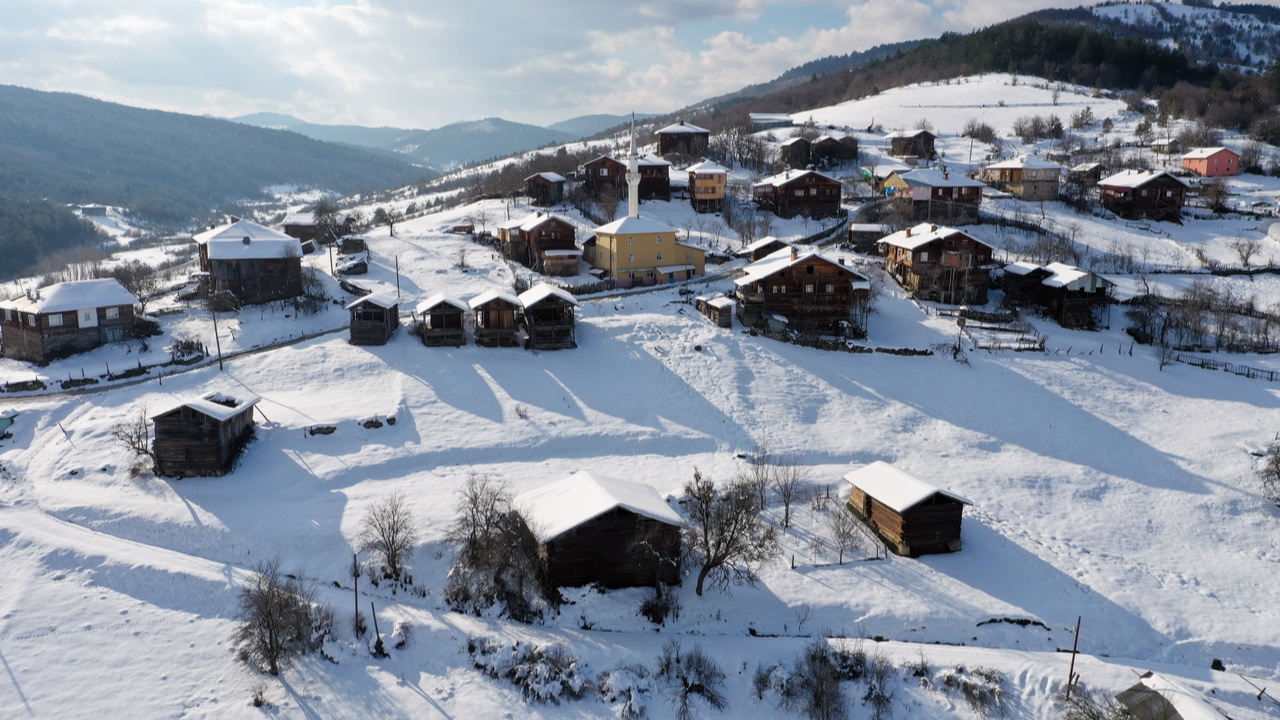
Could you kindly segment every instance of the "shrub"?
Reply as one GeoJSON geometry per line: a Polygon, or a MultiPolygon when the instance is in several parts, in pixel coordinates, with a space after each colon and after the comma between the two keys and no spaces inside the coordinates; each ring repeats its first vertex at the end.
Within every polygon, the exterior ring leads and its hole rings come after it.
{"type": "Polygon", "coordinates": [[[862,701],[871,707],[873,720],[886,720],[892,717],[892,706],[895,690],[889,685],[895,674],[891,662],[885,657],[877,653],[871,657],[865,677],[867,684],[867,689],[862,701]]]}
{"type": "Polygon", "coordinates": [[[565,698],[578,699],[589,689],[589,684],[579,669],[578,660],[562,645],[540,646],[520,641],[512,643],[473,638],[467,642],[473,665],[491,677],[507,679],[520,688],[526,701],[559,703],[565,698]]]}
{"type": "Polygon", "coordinates": [[[617,668],[603,673],[599,676],[598,683],[601,701],[610,704],[617,717],[625,719],[643,718],[647,712],[647,703],[652,690],[652,679],[649,671],[645,666],[636,664],[617,668]]]}
{"type": "Polygon", "coordinates": [[[368,508],[364,516],[358,541],[360,550],[374,552],[381,560],[383,577],[400,581],[405,577],[405,563],[417,542],[418,537],[412,510],[408,507],[405,496],[401,493],[395,493],[381,502],[368,508]]]}
{"type": "Polygon", "coordinates": [[[841,684],[841,672],[836,666],[834,654],[825,640],[816,640],[808,645],[780,689],[780,693],[783,705],[813,720],[843,720],[848,717],[846,699],[841,684]]]}
{"type": "Polygon", "coordinates": [[[941,686],[945,691],[958,690],[971,708],[982,717],[989,717],[994,714],[1004,716],[1007,711],[1007,694],[1004,688],[1005,679],[1002,673],[992,669],[979,667],[968,670],[962,666],[955,666],[941,674],[941,686]]]}
{"type": "Polygon", "coordinates": [[[277,675],[295,656],[319,649],[326,638],[332,635],[334,620],[332,612],[315,601],[313,588],[294,577],[282,574],[278,558],[259,564],[250,583],[240,589],[239,623],[232,638],[240,645],[240,657],[247,662],[251,662],[272,675],[277,675]]]}
{"type": "Polygon", "coordinates": [[[710,656],[705,653],[699,645],[682,655],[680,642],[673,640],[666,644],[658,658],[657,677],[668,682],[671,689],[671,699],[676,708],[676,720],[689,720],[693,717],[694,701],[699,696],[714,709],[723,709],[727,703],[722,689],[726,675],[710,656]]]}

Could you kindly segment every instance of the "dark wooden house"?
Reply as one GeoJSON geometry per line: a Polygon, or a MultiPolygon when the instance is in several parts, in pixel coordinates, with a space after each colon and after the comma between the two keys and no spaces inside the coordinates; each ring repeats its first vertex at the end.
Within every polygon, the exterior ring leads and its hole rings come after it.
{"type": "Polygon", "coordinates": [[[595,584],[608,588],[653,587],[660,583],[671,585],[680,584],[681,518],[652,487],[640,483],[579,471],[565,478],[516,496],[516,504],[538,540],[548,587],[572,587],[595,584]]]}
{"type": "Polygon", "coordinates": [[[816,171],[806,170],[802,171],[789,171],[765,179],[753,184],[753,198],[759,208],[772,212],[781,218],[790,218],[797,215],[817,219],[837,216],[841,211],[841,185],[839,181],[816,171]]]}
{"type": "Polygon", "coordinates": [[[1104,175],[1105,168],[1101,163],[1095,162],[1084,162],[1071,167],[1068,173],[1068,180],[1081,186],[1086,188],[1096,186],[1098,182],[1104,175]]]}
{"type": "Polygon", "coordinates": [[[260,399],[251,395],[232,396],[219,393],[209,393],[198,399],[183,404],[174,409],[153,417],[154,437],[153,448],[160,474],[172,477],[205,476],[225,475],[230,470],[237,455],[252,436],[254,429],[253,408],[260,399]]]}
{"type": "Polygon", "coordinates": [[[548,172],[540,172],[525,178],[526,188],[526,193],[532,205],[546,207],[560,203],[564,198],[564,193],[566,178],[558,173],[548,172]]]}
{"type": "Polygon", "coordinates": [[[795,170],[803,170],[809,166],[811,142],[803,137],[795,136],[779,144],[779,159],[788,167],[795,170]]]}
{"type": "Polygon", "coordinates": [[[214,295],[229,293],[242,303],[249,304],[294,297],[302,293],[302,246],[298,239],[247,220],[238,221],[195,235],[201,269],[206,275],[205,293],[214,295]]]}
{"type": "Polygon", "coordinates": [[[1054,200],[1058,199],[1060,177],[1064,169],[1061,165],[1032,156],[1023,155],[988,165],[983,169],[982,178],[990,186],[1010,193],[1015,197],[1028,201],[1054,200]]]}
{"type": "Polygon", "coordinates": [[[838,139],[831,136],[822,136],[813,141],[809,149],[809,161],[816,168],[831,168],[856,159],[858,151],[857,139],[851,137],[842,139],[838,139]]]}
{"type": "Polygon", "coordinates": [[[720,294],[712,296],[700,296],[696,298],[696,307],[699,312],[719,326],[725,328],[731,328],[735,303],[733,299],[720,294]]]}
{"type": "Polygon", "coordinates": [[[770,235],[756,240],[742,248],[736,254],[747,257],[750,262],[757,262],[783,249],[792,247],[792,243],[770,235]]]}
{"type": "Polygon", "coordinates": [[[139,299],[112,278],[61,283],[37,289],[11,300],[0,302],[0,340],[4,357],[28,362],[43,363],[95,348],[109,342],[123,341],[131,334],[135,318],[134,306],[139,299]]]}
{"type": "Polygon", "coordinates": [[[637,163],[640,179],[638,191],[640,200],[650,200],[655,199],[669,201],[671,196],[670,170],[671,163],[660,158],[646,156],[638,158],[637,163]]]}
{"type": "Polygon", "coordinates": [[[1112,282],[1092,272],[1061,263],[1052,263],[1042,267],[1029,262],[1017,262],[1004,266],[1003,285],[1006,302],[1015,306],[1035,307],[1062,326],[1090,329],[1109,326],[1112,282]]]}
{"type": "Polygon", "coordinates": [[[578,307],[578,302],[567,290],[541,282],[518,296],[522,311],[521,321],[527,335],[525,347],[531,350],[547,350],[577,348],[576,338],[574,308],[578,307]]]}
{"type": "Polygon", "coordinates": [[[611,194],[618,199],[626,199],[626,165],[622,162],[609,156],[602,155],[585,163],[580,169],[583,181],[583,189],[588,196],[598,199],[605,194],[611,194]]]}
{"type": "Polygon", "coordinates": [[[663,156],[674,155],[688,157],[701,157],[706,155],[709,146],[710,130],[681,121],[656,131],[658,146],[658,155],[663,156]]]}
{"type": "Polygon", "coordinates": [[[843,256],[826,254],[810,249],[803,251],[790,246],[744,268],[742,277],[735,279],[735,296],[738,320],[747,328],[768,326],[768,318],[783,318],[787,328],[803,333],[863,336],[866,331],[870,285],[868,278],[853,270],[851,261],[843,256]]]}
{"type": "Polygon", "coordinates": [[[967,224],[977,222],[984,183],[944,169],[919,169],[892,172],[884,181],[883,190],[901,214],[916,221],[956,224],[967,224]]]}
{"type": "Polygon", "coordinates": [[[882,461],[877,461],[845,475],[844,479],[852,486],[847,507],[883,540],[888,548],[897,554],[914,557],[924,554],[954,552],[961,549],[961,526],[963,507],[972,503],[962,497],[931,485],[882,461]]]}
{"type": "Polygon", "coordinates": [[[885,268],[914,298],[949,304],[984,304],[987,300],[993,251],[989,245],[958,229],[925,223],[888,235],[878,242],[886,261],[885,268]]]}
{"type": "Polygon", "coordinates": [[[400,300],[394,292],[384,290],[368,294],[350,303],[346,306],[350,314],[350,343],[357,345],[385,345],[399,326],[399,306],[400,300]]]}
{"type": "Polygon", "coordinates": [[[502,223],[497,228],[499,242],[505,257],[547,275],[569,276],[578,274],[582,252],[576,243],[576,227],[563,218],[539,212],[532,216],[502,223]]]}
{"type": "Polygon", "coordinates": [[[459,347],[466,344],[465,317],[470,310],[467,304],[438,292],[419,303],[416,309],[417,323],[416,332],[425,346],[452,346],[459,347]]]}
{"type": "Polygon", "coordinates": [[[498,290],[488,290],[469,300],[469,306],[474,315],[475,341],[477,345],[487,347],[516,347],[518,343],[517,336],[519,328],[517,322],[521,303],[517,297],[509,293],[498,290]]]}
{"type": "Polygon", "coordinates": [[[912,130],[908,131],[895,131],[888,134],[886,138],[890,143],[890,154],[895,157],[915,157],[928,160],[934,158],[936,135],[926,130],[912,130]]]}
{"type": "Polygon", "coordinates": [[[1128,219],[1144,219],[1180,221],[1181,211],[1189,186],[1182,180],[1164,171],[1145,171],[1127,170],[1099,180],[1100,200],[1103,207],[1121,217],[1128,219]]]}
{"type": "Polygon", "coordinates": [[[355,230],[355,220],[349,213],[341,213],[337,216],[335,226],[330,229],[332,237],[319,237],[323,229],[318,225],[312,212],[306,211],[287,214],[282,223],[282,228],[284,233],[303,242],[311,241],[327,244],[331,243],[344,236],[352,234],[355,230]]]}

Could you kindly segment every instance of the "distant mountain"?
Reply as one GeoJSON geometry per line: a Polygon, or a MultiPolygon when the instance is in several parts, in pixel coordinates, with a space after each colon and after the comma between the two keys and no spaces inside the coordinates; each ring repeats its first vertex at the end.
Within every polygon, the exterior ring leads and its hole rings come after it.
{"type": "MultiPolygon", "coordinates": [[[[547,126],[550,129],[568,133],[579,138],[583,138],[592,136],[627,123],[631,120],[632,115],[594,114],[581,116],[558,122],[547,126]]],[[[638,121],[643,121],[659,116],[655,114],[637,113],[634,118],[638,121]]]]}
{"type": "Polygon", "coordinates": [[[396,155],[432,167],[442,169],[517,153],[547,145],[569,142],[580,137],[571,133],[495,118],[455,123],[431,130],[316,124],[278,113],[255,113],[232,118],[236,122],[267,128],[286,129],[314,139],[366,148],[396,155]]]}
{"type": "Polygon", "coordinates": [[[0,86],[0,191],[66,203],[99,203],[125,207],[150,219],[179,222],[206,215],[220,205],[263,197],[265,187],[283,185],[323,188],[344,194],[407,184],[427,173],[405,162],[347,146],[325,143],[291,132],[258,128],[223,120],[130,107],[67,93],[52,93],[11,86],[0,86]]]}

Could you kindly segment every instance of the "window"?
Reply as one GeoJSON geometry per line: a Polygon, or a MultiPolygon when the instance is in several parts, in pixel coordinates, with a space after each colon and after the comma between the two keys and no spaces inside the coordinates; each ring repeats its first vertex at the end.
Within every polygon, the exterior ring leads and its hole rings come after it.
{"type": "Polygon", "coordinates": [[[656,256],[656,260],[661,261],[663,258],[662,253],[657,253],[656,256]]]}
{"type": "Polygon", "coordinates": [[[120,311],[118,307],[110,307],[105,309],[105,319],[112,320],[119,319],[120,315],[120,311]]]}
{"type": "Polygon", "coordinates": [[[48,316],[48,325],[51,327],[59,327],[63,325],[63,315],[55,313],[48,316]]]}
{"type": "Polygon", "coordinates": [[[687,253],[686,258],[686,260],[692,262],[693,258],[692,253],[687,253]]]}
{"type": "Polygon", "coordinates": [[[798,197],[803,197],[804,193],[804,189],[799,189],[795,191],[795,196],[798,197]]]}
{"type": "Polygon", "coordinates": [[[601,168],[598,174],[602,177],[607,177],[608,175],[608,168],[601,168]]]}
{"type": "Polygon", "coordinates": [[[635,258],[634,254],[629,254],[628,257],[628,262],[634,262],[635,258]]]}
{"type": "Polygon", "coordinates": [[[655,237],[655,240],[657,244],[661,244],[663,241],[661,236],[660,235],[655,237]]]}
{"type": "Polygon", "coordinates": [[[628,241],[627,241],[629,245],[633,245],[634,243],[634,238],[632,237],[628,237],[628,241]]]}
{"type": "Polygon", "coordinates": [[[919,261],[922,262],[927,262],[928,260],[928,252],[921,252],[920,255],[919,261]]]}
{"type": "Polygon", "coordinates": [[[814,292],[815,286],[811,284],[805,284],[804,289],[804,293],[810,294],[814,292]]]}
{"type": "Polygon", "coordinates": [[[806,268],[806,274],[811,275],[815,274],[815,269],[813,265],[807,265],[806,268]]]}
{"type": "Polygon", "coordinates": [[[30,327],[35,327],[38,325],[37,316],[33,314],[28,315],[28,319],[30,327]]]}
{"type": "Polygon", "coordinates": [[[834,284],[827,284],[825,287],[825,294],[832,294],[835,292],[835,288],[834,284]]]}
{"type": "Polygon", "coordinates": [[[3,316],[5,321],[14,321],[14,310],[6,308],[3,316]]]}

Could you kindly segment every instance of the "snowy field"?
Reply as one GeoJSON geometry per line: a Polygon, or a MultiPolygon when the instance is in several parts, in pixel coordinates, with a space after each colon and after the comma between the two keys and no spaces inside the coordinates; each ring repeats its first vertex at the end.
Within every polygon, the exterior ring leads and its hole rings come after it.
{"type": "MultiPolygon", "coordinates": [[[[667,289],[584,301],[575,351],[533,353],[518,349],[424,348],[402,328],[386,347],[351,347],[341,306],[300,318],[274,305],[219,318],[224,354],[306,336],[317,337],[163,377],[90,394],[5,399],[3,409],[17,412],[11,438],[0,442],[0,717],[233,717],[613,717],[595,695],[560,705],[525,705],[514,687],[470,667],[468,637],[566,644],[590,675],[654,659],[669,638],[706,648],[727,672],[728,708],[703,717],[773,718],[785,713],[751,694],[751,675],[758,665],[793,661],[812,634],[858,639],[896,664],[895,718],[976,718],[958,695],[923,688],[907,669],[923,655],[935,674],[956,665],[990,667],[1005,674],[1012,717],[1054,718],[1052,698],[1065,681],[1075,618],[1082,617],[1078,670],[1087,686],[1113,694],[1152,668],[1206,693],[1237,719],[1274,717],[1238,673],[1270,686],[1279,678],[1280,511],[1261,497],[1247,448],[1270,442],[1277,429],[1280,386],[1177,364],[1165,369],[1118,329],[1090,334],[1041,325],[1050,338],[1046,354],[967,353],[967,366],[944,356],[825,353],[715,327],[667,289]],[[689,582],[680,591],[682,615],[658,631],[636,612],[648,591],[569,590],[562,614],[534,627],[454,614],[440,600],[449,558],[439,553],[458,487],[475,472],[526,490],[582,469],[635,479],[676,495],[695,470],[728,479],[759,443],[800,458],[817,493],[848,494],[840,476],[862,464],[882,459],[973,500],[964,521],[964,549],[955,555],[868,560],[872,547],[841,566],[809,542],[827,508],[805,505],[759,586],[696,597],[689,582]],[[143,409],[153,415],[209,391],[261,395],[258,434],[233,474],[222,478],[171,480],[130,473],[131,458],[111,438],[111,427],[143,409]],[[269,682],[238,661],[231,640],[238,584],[260,560],[273,556],[314,584],[340,618],[330,662],[313,655],[269,682]],[[426,598],[371,591],[384,635],[398,620],[413,623],[413,640],[379,660],[350,632],[350,554],[364,509],[398,490],[409,496],[423,541],[410,564],[426,598]],[[270,711],[249,704],[256,684],[265,683],[270,711]],[[333,435],[308,435],[315,425],[334,425],[333,435]],[[364,420],[393,418],[398,422],[366,429],[364,420]]],[[[470,212],[464,208],[373,231],[371,274],[354,280],[381,289],[399,286],[407,306],[436,291],[466,297],[511,283],[510,269],[489,250],[442,231],[470,212]]],[[[926,348],[955,339],[954,323],[922,312],[890,283],[870,324],[869,346],[926,348]]],[[[41,368],[0,360],[0,381],[72,377],[166,358],[159,337],[148,350],[116,344],[41,368]]],[[[201,308],[161,317],[167,336],[196,336],[212,348],[212,318],[201,308]]],[[[649,717],[673,717],[664,689],[653,689],[649,717]]],[[[645,203],[646,212],[677,225],[678,204],[645,203]]],[[[850,685],[852,717],[871,716],[850,685]]],[[[731,289],[728,277],[699,289],[731,289]]]]}

